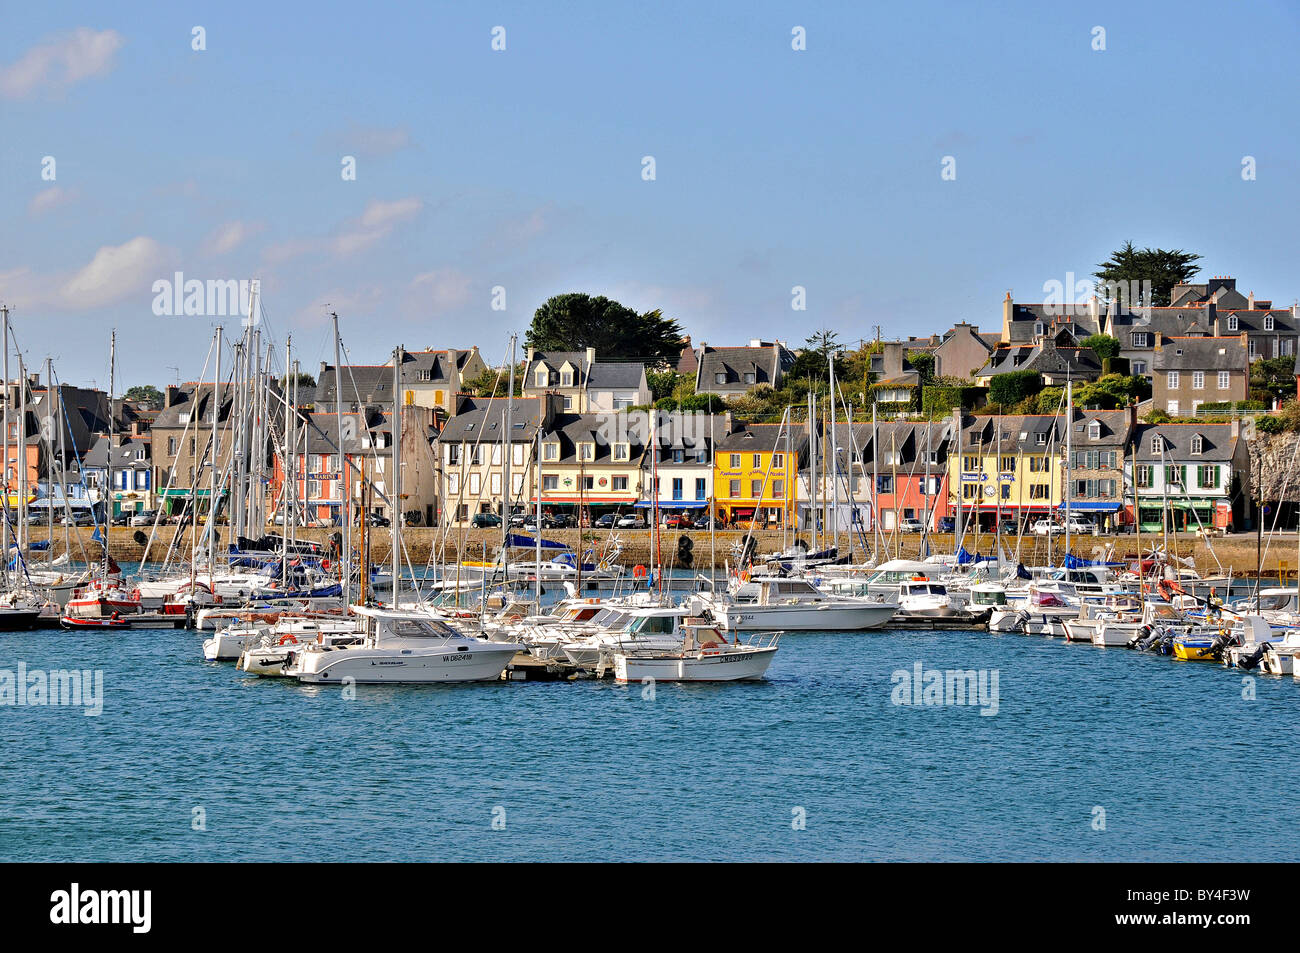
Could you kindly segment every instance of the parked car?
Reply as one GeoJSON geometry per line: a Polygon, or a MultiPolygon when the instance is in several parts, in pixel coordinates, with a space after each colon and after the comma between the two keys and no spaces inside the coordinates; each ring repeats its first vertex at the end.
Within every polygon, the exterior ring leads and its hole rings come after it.
{"type": "Polygon", "coordinates": [[[388,517],[378,514],[371,513],[367,515],[367,524],[372,527],[390,527],[391,521],[388,517]]]}
{"type": "Polygon", "coordinates": [[[1000,535],[1007,536],[1014,536],[1019,534],[1019,530],[1017,522],[1013,520],[1004,520],[997,526],[997,531],[1000,535]]]}
{"type": "Polygon", "coordinates": [[[667,514],[662,518],[661,523],[662,528],[669,529],[689,528],[690,524],[690,520],[688,516],[677,514],[667,514]]]}
{"type": "Polygon", "coordinates": [[[67,514],[55,522],[61,522],[72,526],[87,527],[95,525],[95,520],[91,513],[85,512],[67,514]]]}
{"type": "Polygon", "coordinates": [[[474,528],[487,528],[498,527],[502,525],[502,521],[501,517],[493,513],[476,513],[471,520],[471,526],[474,528]]]}
{"type": "Polygon", "coordinates": [[[616,527],[621,528],[643,529],[647,526],[645,522],[638,514],[627,514],[617,518],[616,527]]]}
{"type": "Polygon", "coordinates": [[[1049,519],[1040,519],[1033,524],[1033,534],[1045,536],[1064,534],[1065,529],[1064,525],[1049,519]]]}
{"type": "Polygon", "coordinates": [[[157,511],[153,510],[142,510],[131,515],[130,522],[130,526],[148,526],[153,524],[157,516],[157,511]]]}
{"type": "Polygon", "coordinates": [[[111,518],[110,523],[113,526],[130,526],[134,513],[130,511],[117,514],[111,518]]]}
{"type": "Polygon", "coordinates": [[[938,532],[943,533],[955,533],[955,517],[942,517],[939,521],[938,528],[938,532]]]}
{"type": "Polygon", "coordinates": [[[509,519],[509,525],[512,527],[521,527],[535,522],[535,514],[531,512],[522,510],[512,514],[509,519]]]}
{"type": "Polygon", "coordinates": [[[706,514],[694,520],[693,528],[698,529],[710,529],[714,527],[714,522],[711,514],[706,514]]]}
{"type": "Polygon", "coordinates": [[[561,529],[574,527],[576,524],[575,518],[567,514],[543,515],[543,527],[548,528],[561,529]]]}
{"type": "Polygon", "coordinates": [[[920,520],[913,518],[907,518],[900,520],[898,526],[899,532],[912,534],[924,532],[924,525],[920,520]]]}
{"type": "Polygon", "coordinates": [[[618,518],[612,513],[606,513],[597,518],[592,525],[595,528],[609,528],[614,527],[618,518]]]}
{"type": "Polygon", "coordinates": [[[1068,521],[1068,525],[1069,531],[1073,534],[1092,534],[1094,531],[1094,524],[1088,518],[1071,516],[1068,521]]]}

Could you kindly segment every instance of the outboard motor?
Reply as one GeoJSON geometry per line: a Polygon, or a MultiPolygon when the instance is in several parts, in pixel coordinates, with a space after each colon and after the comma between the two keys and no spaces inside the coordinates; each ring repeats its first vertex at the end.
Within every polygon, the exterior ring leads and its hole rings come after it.
{"type": "Polygon", "coordinates": [[[1211,656],[1216,659],[1221,659],[1224,651],[1227,647],[1240,644],[1240,638],[1235,634],[1231,632],[1225,632],[1214,639],[1211,644],[1210,649],[1211,656]]]}
{"type": "Polygon", "coordinates": [[[1156,647],[1159,654],[1168,656],[1173,654],[1173,644],[1176,633],[1170,629],[1161,634],[1161,636],[1157,643],[1156,647]]]}
{"type": "Polygon", "coordinates": [[[1239,657],[1238,662],[1238,667],[1248,670],[1253,670],[1259,665],[1264,655],[1271,648],[1271,643],[1267,642],[1261,642],[1253,652],[1239,657]]]}
{"type": "Polygon", "coordinates": [[[1152,625],[1143,625],[1137,631],[1127,644],[1127,648],[1146,650],[1146,646],[1145,641],[1150,637],[1152,630],[1152,625]]]}
{"type": "Polygon", "coordinates": [[[1030,618],[1030,614],[1027,610],[1021,609],[1016,612],[1016,623],[1018,628],[1022,634],[1027,634],[1027,624],[1030,618]]]}

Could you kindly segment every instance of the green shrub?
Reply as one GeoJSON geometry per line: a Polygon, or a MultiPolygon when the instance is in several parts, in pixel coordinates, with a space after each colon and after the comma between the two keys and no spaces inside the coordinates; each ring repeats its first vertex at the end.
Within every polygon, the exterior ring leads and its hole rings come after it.
{"type": "Polygon", "coordinates": [[[1030,370],[1006,372],[993,377],[989,389],[989,397],[991,401],[1004,405],[1014,405],[1039,392],[1044,388],[1040,373],[1030,370]]]}

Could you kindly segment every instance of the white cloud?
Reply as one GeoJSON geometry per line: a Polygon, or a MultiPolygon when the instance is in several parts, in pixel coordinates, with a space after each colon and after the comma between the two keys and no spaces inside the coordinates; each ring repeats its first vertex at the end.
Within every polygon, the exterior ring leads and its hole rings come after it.
{"type": "Polygon", "coordinates": [[[203,242],[204,252],[214,255],[223,255],[229,253],[249,239],[262,231],[264,226],[257,222],[248,222],[236,220],[222,224],[212,231],[203,242]]]}
{"type": "Polygon", "coordinates": [[[76,190],[66,190],[56,185],[42,190],[35,195],[28,204],[28,214],[34,217],[68,204],[76,198],[76,190]]]}
{"type": "Polygon", "coordinates": [[[424,203],[416,197],[409,197],[388,202],[372,200],[368,203],[359,221],[362,228],[378,228],[387,227],[410,218],[419,212],[424,203]]]}
{"type": "Polygon", "coordinates": [[[152,282],[165,272],[169,255],[165,248],[152,238],[139,236],[121,245],[101,247],[89,263],[74,274],[59,288],[58,297],[68,308],[94,308],[117,302],[133,293],[138,293],[143,301],[148,300],[152,282]]]}
{"type": "Polygon", "coordinates": [[[86,79],[107,74],[112,69],[114,56],[124,43],[124,38],[114,30],[97,31],[82,26],[71,33],[53,37],[30,49],[11,65],[0,68],[0,96],[10,99],[22,99],[41,91],[60,91],[86,79]]]}
{"type": "Polygon", "coordinates": [[[415,292],[420,307],[431,306],[434,315],[463,308],[470,301],[472,281],[469,275],[451,268],[443,268],[417,275],[412,281],[412,288],[415,292]]]}
{"type": "Polygon", "coordinates": [[[415,196],[391,201],[371,200],[358,218],[347,221],[333,236],[326,238],[291,239],[271,246],[263,253],[267,263],[278,264],[303,255],[325,253],[337,258],[346,258],[370,247],[389,236],[397,225],[416,216],[423,209],[423,202],[415,196]]]}

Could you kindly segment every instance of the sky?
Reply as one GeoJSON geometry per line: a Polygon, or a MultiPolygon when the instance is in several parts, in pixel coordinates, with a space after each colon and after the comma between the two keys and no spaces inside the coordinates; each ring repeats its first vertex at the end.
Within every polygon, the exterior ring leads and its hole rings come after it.
{"type": "Polygon", "coordinates": [[[332,310],[353,363],[384,363],[398,343],[409,349],[479,346],[488,363],[500,363],[546,297],[569,290],[608,295],[638,310],[660,308],[699,343],[741,344],[756,336],[800,345],[815,329],[832,328],[843,343],[944,331],[959,319],[998,329],[1003,295],[1041,302],[1046,282],[1085,277],[1122,242],[1199,252],[1204,275],[1233,274],[1241,289],[1285,307],[1300,296],[1295,211],[1300,205],[1295,66],[1300,5],[1282,2],[1018,3],[419,3],[25,4],[4,0],[0,15],[0,296],[29,365],[52,358],[61,380],[107,386],[109,329],[117,328],[117,388],[198,378],[216,325],[238,334],[237,316],[156,314],[156,281],[260,279],[264,329],[280,351],[288,333],[305,371],[333,358],[332,310]]]}

